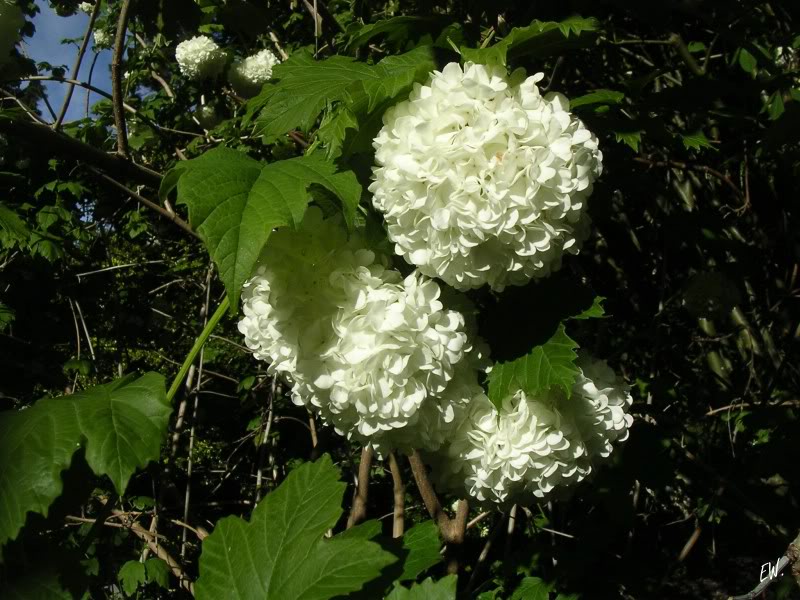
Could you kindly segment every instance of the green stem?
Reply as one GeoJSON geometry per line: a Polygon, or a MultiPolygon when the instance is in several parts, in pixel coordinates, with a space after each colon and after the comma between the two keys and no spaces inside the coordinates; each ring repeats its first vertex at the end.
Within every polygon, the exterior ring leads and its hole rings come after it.
{"type": "Polygon", "coordinates": [[[209,337],[230,306],[229,298],[226,296],[209,320],[205,327],[195,342],[190,352],[183,363],[170,388],[167,394],[167,399],[170,403],[177,393],[187,374],[192,364],[209,337]]]}

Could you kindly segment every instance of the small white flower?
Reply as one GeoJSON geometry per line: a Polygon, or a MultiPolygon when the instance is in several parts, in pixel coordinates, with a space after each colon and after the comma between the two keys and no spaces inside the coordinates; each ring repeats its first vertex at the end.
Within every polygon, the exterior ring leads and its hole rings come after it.
{"type": "Polygon", "coordinates": [[[265,49],[242,60],[237,60],[230,69],[228,75],[229,80],[237,94],[247,97],[255,96],[272,76],[273,67],[279,63],[279,59],[269,50],[265,49]]]}
{"type": "Polygon", "coordinates": [[[91,14],[93,12],[94,8],[94,4],[93,4],[89,2],[82,2],[78,4],[78,9],[83,12],[87,14],[91,14]]]}
{"type": "Polygon", "coordinates": [[[189,78],[198,80],[217,76],[223,71],[227,58],[225,52],[208,36],[196,36],[179,44],[176,48],[176,59],[182,73],[189,78]]]}
{"type": "Polygon", "coordinates": [[[270,362],[269,372],[283,374],[292,384],[293,401],[316,411],[340,433],[368,440],[414,424],[422,407],[444,396],[454,375],[455,367],[469,350],[462,314],[443,308],[438,284],[415,272],[404,278],[398,271],[388,268],[386,258],[369,251],[356,233],[348,238],[338,219],[323,219],[320,210],[311,207],[298,230],[286,228],[273,233],[262,256],[263,264],[243,289],[243,317],[238,326],[256,357],[270,362]]]}
{"type": "Polygon", "coordinates": [[[520,390],[505,399],[500,412],[484,397],[476,397],[469,407],[469,413],[453,435],[447,449],[430,457],[437,483],[444,488],[463,492],[465,487],[469,494],[481,502],[505,505],[516,503],[528,504],[546,499],[554,492],[573,486],[587,477],[595,464],[612,453],[613,443],[626,440],[633,418],[627,411],[632,401],[627,387],[604,362],[582,355],[577,362],[582,371],[568,400],[560,390],[552,390],[533,399],[520,390]]]}
{"type": "Polygon", "coordinates": [[[94,45],[96,48],[105,49],[110,48],[113,44],[114,40],[111,34],[102,30],[96,30],[93,35],[94,39],[94,45]]]}
{"type": "Polygon", "coordinates": [[[521,70],[508,77],[504,68],[467,63],[463,67],[451,62],[441,71],[433,72],[425,85],[416,84],[408,99],[387,110],[383,118],[384,125],[374,141],[377,165],[371,187],[374,205],[384,216],[389,237],[395,244],[395,251],[426,275],[438,277],[458,289],[475,288],[487,283],[498,292],[508,285],[521,285],[535,277],[542,277],[560,268],[563,253],[576,253],[588,232],[585,210],[594,179],[601,173],[602,156],[595,136],[570,112],[568,100],[560,94],[541,95],[537,85],[543,73],[526,78],[521,70]]]}

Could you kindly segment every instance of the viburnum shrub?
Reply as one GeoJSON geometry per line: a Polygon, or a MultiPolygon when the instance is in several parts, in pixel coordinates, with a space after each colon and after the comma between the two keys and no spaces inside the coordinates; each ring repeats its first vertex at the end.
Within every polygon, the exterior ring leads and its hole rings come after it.
{"type": "Polygon", "coordinates": [[[754,589],[743,597],[791,597],[800,567],[800,536],[784,549],[797,528],[800,371],[797,194],[800,167],[799,8],[772,0],[613,2],[258,0],[0,0],[0,598],[197,598],[203,600],[566,600],[730,597],[732,589],[754,589]]]}

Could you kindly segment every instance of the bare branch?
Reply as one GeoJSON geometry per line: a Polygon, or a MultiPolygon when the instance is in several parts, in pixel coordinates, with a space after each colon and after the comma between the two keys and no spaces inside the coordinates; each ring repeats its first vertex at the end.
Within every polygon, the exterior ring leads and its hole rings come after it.
{"type": "Polygon", "coordinates": [[[370,475],[370,471],[374,453],[372,446],[368,444],[362,449],[359,467],[358,480],[354,496],[352,508],[347,523],[347,530],[361,522],[366,518],[370,475]]]}
{"type": "Polygon", "coordinates": [[[129,154],[128,150],[127,131],[123,107],[122,92],[122,57],[125,47],[127,29],[131,0],[123,0],[120,10],[111,65],[112,89],[112,100],[115,125],[117,132],[117,149],[119,154],[125,157],[129,154]]]}
{"type": "Polygon", "coordinates": [[[0,118],[0,132],[27,144],[41,148],[46,148],[52,154],[59,155],[86,163],[113,175],[129,177],[141,183],[157,189],[161,180],[161,174],[146,167],[115,154],[109,154],[99,149],[84,143],[77,139],[52,130],[50,127],[13,118],[0,118]]]}
{"type": "MultiPolygon", "coordinates": [[[[77,79],[84,56],[102,3],[98,0],[95,3],[80,47],[73,66],[71,78],[73,80],[77,79]]],[[[66,91],[62,105],[56,120],[53,125],[53,130],[59,130],[70,104],[74,90],[75,84],[71,83],[66,91]]]]}
{"type": "Polygon", "coordinates": [[[404,532],[404,513],[405,485],[403,481],[398,461],[394,452],[389,452],[388,460],[393,482],[394,508],[393,515],[393,537],[397,538],[402,536],[404,532]]]}

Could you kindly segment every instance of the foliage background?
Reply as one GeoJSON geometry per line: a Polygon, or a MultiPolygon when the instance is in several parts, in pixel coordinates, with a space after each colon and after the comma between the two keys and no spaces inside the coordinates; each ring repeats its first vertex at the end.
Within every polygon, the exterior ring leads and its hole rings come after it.
{"type": "MultiPolygon", "coordinates": [[[[572,107],[600,138],[605,171],[589,203],[594,233],[578,257],[567,261],[563,275],[502,294],[473,293],[485,316],[480,326],[498,361],[545,340],[575,282],[605,299],[606,318],[583,323],[574,338],[619,369],[634,386],[636,426],[615,460],[570,499],[519,511],[510,534],[507,515],[493,512],[466,533],[461,591],[488,547],[471,589],[487,598],[509,596],[525,576],[540,577],[560,592],[584,598],[721,598],[753,588],[763,563],[777,560],[800,527],[798,437],[798,188],[800,113],[800,7],[791,2],[687,0],[524,3],[502,0],[394,2],[329,1],[317,26],[306,2],[174,1],[133,3],[123,85],[131,160],[161,173],[216,146],[238,149],[266,163],[301,155],[308,145],[331,148],[325,130],[339,105],[324,106],[322,117],[272,136],[260,111],[271,87],[249,104],[218,85],[189,83],[174,62],[174,45],[201,30],[243,55],[278,42],[290,56],[304,48],[321,57],[344,55],[368,63],[431,44],[438,67],[458,58],[453,46],[488,46],[534,20],[596,19],[591,29],[519,56],[510,55],[511,64],[546,73],[543,84],[585,102],[572,107]],[[201,99],[215,106],[223,120],[209,132],[191,117],[201,99]]],[[[22,134],[7,123],[52,120],[40,78],[68,78],[77,43],[67,41],[63,55],[37,65],[21,56],[1,73],[0,203],[21,221],[0,213],[0,401],[3,409],[20,410],[42,397],[70,394],[136,371],[174,375],[225,291],[201,242],[126,193],[107,176],[158,204],[158,190],[124,173],[106,171],[86,152],[65,152],[56,144],[22,134]]],[[[321,427],[311,434],[308,413],[294,405],[243,347],[232,316],[227,316],[209,340],[176,403],[184,422],[162,447],[161,460],[135,474],[120,502],[124,510],[141,510],[145,528],[154,504],[162,516],[191,523],[200,536],[164,519],[158,529],[188,575],[196,577],[202,535],[226,515],[249,515],[256,497],[274,488],[302,463],[328,453],[352,484],[361,450],[321,427]]],[[[65,475],[65,492],[46,518],[30,518],[21,538],[6,552],[0,575],[6,581],[43,563],[42,548],[73,550],[94,596],[110,597],[123,565],[142,556],[142,541],[124,530],[106,529],[83,548],[89,525],[76,529],[65,516],[95,516],[112,489],[106,477],[79,477],[86,468],[79,456],[65,475]]],[[[95,149],[116,151],[116,135],[111,100],[91,105],[84,118],[63,124],[63,133],[95,149]]],[[[387,464],[372,466],[368,513],[391,531],[393,491],[387,464]]],[[[428,518],[402,458],[407,526],[428,518]]],[[[174,578],[164,585],[146,583],[131,592],[145,598],[185,596],[174,578]]],[[[371,157],[346,153],[339,159],[368,179],[371,157]]],[[[113,33],[120,2],[113,1],[95,25],[113,33]]],[[[768,591],[768,597],[791,597],[798,589],[787,577],[768,591]]],[[[73,14],[78,2],[50,2],[62,14],[73,14]]],[[[437,578],[445,573],[441,564],[427,573],[437,578]]],[[[31,16],[35,3],[20,2],[31,16]]]]}

